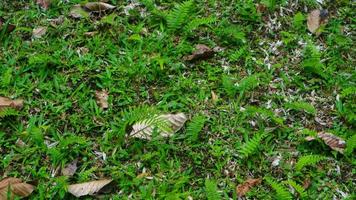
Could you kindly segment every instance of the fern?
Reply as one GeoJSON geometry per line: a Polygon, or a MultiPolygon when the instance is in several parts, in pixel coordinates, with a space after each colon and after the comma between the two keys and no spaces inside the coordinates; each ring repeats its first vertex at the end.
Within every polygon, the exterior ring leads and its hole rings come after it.
{"type": "Polygon", "coordinates": [[[290,200],[294,198],[292,196],[288,191],[282,184],[277,182],[271,178],[269,177],[265,177],[265,179],[270,186],[276,191],[276,199],[281,200],[290,200]]]}
{"type": "Polygon", "coordinates": [[[217,200],[221,199],[221,197],[219,193],[218,194],[218,190],[216,182],[213,180],[206,179],[205,182],[205,187],[206,195],[208,200],[217,200]]]}
{"type": "Polygon", "coordinates": [[[199,26],[212,24],[212,23],[216,22],[216,18],[214,17],[208,17],[206,18],[200,18],[194,19],[187,24],[184,29],[185,29],[186,32],[190,32],[198,28],[199,26]]]}
{"type": "Polygon", "coordinates": [[[296,190],[301,198],[304,199],[307,197],[307,194],[304,189],[303,186],[299,185],[299,184],[292,180],[289,180],[284,182],[288,184],[296,190]]]}
{"type": "Polygon", "coordinates": [[[244,158],[248,157],[253,154],[257,151],[259,146],[260,146],[260,141],[261,143],[262,139],[267,135],[263,133],[258,133],[251,139],[244,144],[239,151],[242,155],[243,159],[244,158]]]}
{"type": "Polygon", "coordinates": [[[188,20],[194,12],[193,13],[194,8],[194,4],[192,0],[189,0],[177,5],[166,17],[168,29],[172,31],[175,31],[183,27],[188,21],[188,20]]]}
{"type": "Polygon", "coordinates": [[[346,147],[345,152],[347,154],[352,154],[352,153],[354,150],[356,146],[356,134],[354,134],[354,135],[347,139],[346,143],[346,147]]]}
{"type": "Polygon", "coordinates": [[[314,45],[310,44],[308,44],[305,49],[304,54],[304,59],[302,63],[302,65],[305,71],[311,74],[313,74],[319,76],[323,78],[327,78],[327,76],[325,72],[324,71],[324,66],[321,62],[321,56],[318,50],[314,45]]]}
{"type": "Polygon", "coordinates": [[[199,115],[197,116],[195,116],[189,124],[187,128],[187,134],[188,134],[191,141],[196,141],[198,139],[199,133],[204,127],[204,125],[207,120],[205,116],[199,115]]]}
{"type": "Polygon", "coordinates": [[[143,123],[149,126],[152,126],[164,131],[168,131],[169,133],[169,126],[166,120],[163,119],[159,117],[159,111],[156,109],[152,107],[144,106],[143,106],[135,108],[131,108],[122,112],[122,121],[120,125],[120,130],[122,134],[125,134],[128,127],[128,126],[132,125],[137,122],[143,123]]]}
{"type": "Polygon", "coordinates": [[[286,103],[284,106],[287,108],[299,111],[304,111],[310,114],[314,115],[316,114],[316,110],[313,105],[310,104],[306,102],[292,102],[290,103],[286,103]]]}
{"type": "Polygon", "coordinates": [[[297,171],[301,171],[305,166],[311,166],[315,165],[319,162],[327,158],[324,157],[319,155],[305,155],[307,156],[303,156],[300,158],[299,159],[295,166],[297,171]]]}
{"type": "Polygon", "coordinates": [[[18,113],[15,109],[11,108],[0,108],[0,119],[3,118],[10,116],[17,116],[18,114],[18,113]]]}

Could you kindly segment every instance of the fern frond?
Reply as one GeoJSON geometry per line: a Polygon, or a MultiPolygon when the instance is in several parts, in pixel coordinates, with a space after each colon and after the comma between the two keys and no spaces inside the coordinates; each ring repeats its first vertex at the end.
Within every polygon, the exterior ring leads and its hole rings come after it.
{"type": "Polygon", "coordinates": [[[301,171],[305,166],[311,166],[315,165],[319,162],[326,159],[325,157],[318,155],[308,155],[300,157],[298,161],[295,166],[297,171],[301,171]]]}
{"type": "Polygon", "coordinates": [[[187,130],[187,134],[189,137],[191,141],[196,141],[198,139],[199,133],[204,127],[204,125],[207,120],[205,116],[199,115],[197,116],[195,116],[188,125],[187,130]]]}
{"type": "Polygon", "coordinates": [[[146,120],[147,122],[152,124],[155,121],[157,121],[155,117],[152,116],[156,116],[159,114],[158,110],[152,107],[144,106],[139,106],[141,107],[131,108],[125,110],[121,113],[122,119],[121,123],[120,124],[120,128],[123,133],[125,133],[128,126],[133,124],[136,122],[142,121],[146,120]]]}
{"type": "Polygon", "coordinates": [[[286,103],[284,106],[289,109],[291,109],[299,111],[304,111],[310,114],[314,115],[316,114],[316,110],[313,105],[310,104],[306,102],[289,102],[291,103],[286,103]]]}
{"type": "Polygon", "coordinates": [[[265,179],[270,186],[275,190],[276,194],[276,199],[281,200],[292,200],[293,198],[291,194],[288,191],[283,185],[283,184],[277,182],[273,179],[270,177],[265,177],[265,179]]]}
{"type": "Polygon", "coordinates": [[[218,194],[218,190],[216,182],[213,180],[206,179],[205,182],[205,187],[206,195],[208,200],[217,200],[221,199],[221,197],[219,193],[218,194]]]}
{"type": "Polygon", "coordinates": [[[256,152],[257,152],[259,146],[262,139],[267,135],[264,133],[258,133],[251,139],[244,144],[239,151],[242,155],[244,158],[248,157],[256,152]]]}
{"type": "Polygon", "coordinates": [[[216,22],[216,18],[214,17],[209,17],[205,18],[200,18],[194,19],[188,23],[185,27],[185,31],[188,32],[190,32],[196,29],[200,26],[205,25],[209,25],[215,22],[216,22]]]}
{"type": "Polygon", "coordinates": [[[0,118],[4,118],[10,116],[17,116],[18,114],[18,113],[15,109],[11,108],[0,108],[0,118]]]}
{"type": "Polygon", "coordinates": [[[188,21],[188,20],[194,12],[193,13],[194,7],[194,5],[193,0],[189,0],[177,5],[166,17],[168,29],[172,31],[175,31],[184,26],[188,21]]]}
{"type": "Polygon", "coordinates": [[[299,184],[292,180],[287,180],[289,181],[284,181],[296,190],[301,198],[303,199],[307,197],[307,194],[304,189],[303,186],[299,185],[299,184]]]}
{"type": "Polygon", "coordinates": [[[346,143],[346,147],[345,152],[347,154],[351,154],[354,150],[356,146],[356,134],[354,134],[354,135],[347,139],[346,143]]]}

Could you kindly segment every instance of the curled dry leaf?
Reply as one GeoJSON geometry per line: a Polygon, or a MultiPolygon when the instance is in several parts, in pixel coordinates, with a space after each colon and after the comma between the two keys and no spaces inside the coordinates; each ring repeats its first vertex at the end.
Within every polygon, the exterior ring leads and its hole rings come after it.
{"type": "Polygon", "coordinates": [[[96,91],[95,94],[97,102],[100,107],[104,109],[108,108],[108,92],[105,90],[101,90],[103,91],[96,91]]]}
{"type": "Polygon", "coordinates": [[[218,101],[218,97],[213,90],[212,92],[211,90],[211,98],[213,103],[216,103],[218,101]]]}
{"type": "Polygon", "coordinates": [[[245,195],[250,189],[256,185],[260,184],[261,183],[261,179],[259,178],[257,179],[249,179],[245,181],[245,182],[241,184],[236,187],[236,192],[238,196],[238,197],[242,197],[245,196],[245,195]]]}
{"type": "Polygon", "coordinates": [[[22,99],[12,100],[6,97],[1,97],[0,95],[0,109],[3,108],[15,108],[19,109],[23,107],[23,101],[22,99]]]}
{"type": "Polygon", "coordinates": [[[64,21],[64,16],[62,15],[54,19],[49,19],[48,21],[50,22],[51,26],[56,27],[59,25],[61,25],[64,21]]]}
{"type": "MultiPolygon", "coordinates": [[[[317,135],[317,137],[323,140],[326,145],[327,145],[332,149],[341,153],[343,153],[345,149],[346,145],[346,141],[341,138],[334,135],[330,133],[323,132],[319,132],[317,135]]],[[[305,138],[308,142],[309,141],[315,140],[315,137],[309,136],[305,138]]]]}
{"type": "Polygon", "coordinates": [[[102,180],[93,181],[82,183],[69,185],[68,188],[68,192],[69,192],[74,195],[74,196],[79,197],[87,195],[92,195],[95,193],[99,192],[101,189],[112,181],[112,179],[104,179],[102,180]]]}
{"type": "Polygon", "coordinates": [[[35,188],[33,185],[25,183],[23,183],[21,179],[9,177],[0,181],[0,199],[7,199],[9,193],[10,195],[10,199],[14,199],[16,196],[19,197],[26,197],[30,195],[33,191],[35,188]]]}
{"type": "Polygon", "coordinates": [[[70,163],[63,168],[62,171],[61,170],[63,176],[73,176],[75,173],[77,169],[77,162],[78,162],[76,158],[72,163],[70,163]]]}
{"type": "Polygon", "coordinates": [[[215,52],[209,47],[203,44],[197,44],[195,47],[196,50],[190,55],[184,57],[184,60],[188,61],[192,61],[204,59],[207,59],[213,56],[215,52]]]}
{"type": "Polygon", "coordinates": [[[9,24],[6,26],[6,23],[4,18],[0,17],[0,33],[1,33],[3,28],[7,28],[6,29],[5,33],[11,33],[16,27],[15,25],[9,24]]]}
{"type": "Polygon", "coordinates": [[[107,3],[99,2],[89,2],[84,5],[85,8],[92,12],[102,12],[112,10],[117,7],[112,5],[111,5],[107,3]]]}
{"type": "MultiPolygon", "coordinates": [[[[175,114],[168,114],[157,116],[156,115],[157,120],[161,120],[167,122],[168,127],[169,126],[170,130],[160,130],[157,126],[160,136],[164,137],[168,137],[172,135],[176,132],[181,128],[182,128],[185,123],[187,119],[186,115],[183,113],[179,113],[175,114]]],[[[152,138],[152,134],[155,127],[154,128],[151,124],[147,123],[147,120],[135,123],[132,127],[133,130],[131,131],[130,136],[132,137],[150,140],[152,138]]]]}
{"type": "Polygon", "coordinates": [[[40,38],[45,35],[47,31],[47,27],[40,27],[33,29],[33,37],[36,38],[40,38]]]}
{"type": "Polygon", "coordinates": [[[328,11],[326,10],[312,10],[308,15],[307,20],[307,24],[308,30],[312,33],[321,34],[317,32],[317,31],[322,24],[326,22],[326,19],[328,15],[328,11]]]}
{"type": "Polygon", "coordinates": [[[51,3],[51,0],[36,0],[37,5],[38,5],[43,9],[45,10],[48,9],[51,3]]]}

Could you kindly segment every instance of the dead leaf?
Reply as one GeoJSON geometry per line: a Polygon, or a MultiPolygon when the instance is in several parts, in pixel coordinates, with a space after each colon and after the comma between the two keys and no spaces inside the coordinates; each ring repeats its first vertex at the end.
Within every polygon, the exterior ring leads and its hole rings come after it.
{"type": "MultiPolygon", "coordinates": [[[[160,136],[164,137],[168,137],[172,135],[176,132],[181,128],[182,128],[185,123],[187,119],[186,115],[183,113],[178,113],[176,114],[167,114],[158,116],[154,116],[158,119],[156,120],[161,120],[167,122],[168,127],[169,126],[170,130],[162,130],[158,128],[160,127],[156,127],[158,129],[160,136]]],[[[150,140],[152,136],[152,133],[155,127],[151,126],[153,125],[147,123],[148,119],[143,121],[135,123],[132,127],[133,130],[131,131],[130,136],[132,137],[150,140]]]]}
{"type": "Polygon", "coordinates": [[[64,16],[62,15],[54,19],[49,19],[48,21],[50,22],[51,26],[56,27],[59,25],[61,25],[64,21],[64,16]]]}
{"type": "Polygon", "coordinates": [[[0,33],[2,32],[2,28],[6,28],[5,34],[6,33],[11,33],[16,27],[16,26],[11,24],[7,24],[7,25],[6,27],[5,19],[1,17],[0,18],[0,33]]]}
{"type": "Polygon", "coordinates": [[[77,4],[72,7],[70,11],[69,16],[75,19],[85,18],[89,17],[89,13],[83,9],[81,5],[79,4],[77,4]]]}
{"type": "Polygon", "coordinates": [[[93,32],[85,32],[84,35],[86,36],[90,36],[91,37],[97,34],[99,32],[95,31],[91,31],[93,32]]]}
{"type": "MultiPolygon", "coordinates": [[[[325,144],[329,146],[332,149],[341,153],[343,153],[344,150],[346,145],[346,141],[341,138],[334,135],[330,133],[323,132],[319,132],[317,135],[317,137],[323,140],[325,144]]],[[[315,137],[311,136],[309,136],[305,138],[305,140],[310,141],[315,140],[315,137]]]]}
{"type": "Polygon", "coordinates": [[[203,44],[197,44],[195,47],[196,50],[190,55],[184,57],[184,60],[189,61],[193,61],[203,59],[207,59],[213,56],[215,52],[209,47],[203,44]]]}
{"type": "Polygon", "coordinates": [[[38,0],[36,1],[37,5],[38,5],[43,9],[45,10],[48,9],[51,3],[51,0],[38,0]]]}
{"type": "Polygon", "coordinates": [[[26,197],[30,195],[33,191],[35,188],[33,185],[25,183],[23,183],[21,179],[10,177],[9,177],[0,181],[0,199],[8,199],[6,195],[10,194],[10,199],[14,199],[16,197],[14,196],[22,197],[26,197]]]}
{"type": "Polygon", "coordinates": [[[36,38],[40,38],[45,35],[47,31],[47,27],[40,27],[33,29],[33,37],[36,38]]]}
{"type": "Polygon", "coordinates": [[[74,196],[79,197],[87,195],[92,195],[95,193],[96,193],[101,190],[101,189],[112,181],[112,179],[105,179],[101,180],[93,181],[82,183],[69,185],[68,188],[68,192],[69,192],[74,195],[74,196]]]}
{"type": "Polygon", "coordinates": [[[326,19],[328,15],[328,11],[326,10],[321,10],[315,9],[317,10],[313,10],[308,14],[307,21],[307,25],[308,29],[311,33],[315,33],[318,35],[321,33],[317,32],[320,26],[326,22],[326,19]]]}
{"type": "Polygon", "coordinates": [[[73,176],[75,173],[77,169],[77,162],[78,162],[76,158],[74,161],[66,165],[65,168],[63,168],[61,172],[63,176],[73,176]]]}
{"type": "Polygon", "coordinates": [[[242,197],[245,196],[245,195],[250,189],[256,185],[257,185],[261,183],[261,179],[259,178],[257,179],[249,179],[244,182],[245,183],[239,184],[236,188],[236,192],[238,196],[238,197],[242,197]]]}
{"type": "Polygon", "coordinates": [[[218,101],[218,97],[213,90],[212,92],[211,90],[211,94],[212,102],[215,103],[218,101]]]}
{"type": "Polygon", "coordinates": [[[108,104],[108,92],[105,90],[101,90],[103,91],[96,91],[95,94],[98,105],[102,108],[105,109],[109,107],[108,104]]]}
{"type": "Polygon", "coordinates": [[[311,183],[310,179],[308,178],[306,178],[303,182],[303,188],[306,189],[310,187],[311,183]]]}
{"type": "Polygon", "coordinates": [[[0,95],[0,108],[15,108],[19,109],[23,107],[23,101],[22,99],[12,100],[6,97],[1,97],[0,95]]]}
{"type": "Polygon", "coordinates": [[[92,12],[102,12],[114,9],[115,8],[117,7],[112,5],[111,5],[107,3],[99,2],[89,2],[84,5],[85,8],[92,12]]]}

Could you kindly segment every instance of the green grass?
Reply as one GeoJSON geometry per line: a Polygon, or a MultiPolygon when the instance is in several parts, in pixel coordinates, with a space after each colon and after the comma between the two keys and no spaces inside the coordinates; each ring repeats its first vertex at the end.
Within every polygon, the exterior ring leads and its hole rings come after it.
{"type": "Polygon", "coordinates": [[[354,37],[355,30],[354,3],[340,0],[321,5],[330,12],[328,22],[322,29],[319,37],[308,32],[306,23],[308,11],[319,7],[315,0],[302,0],[296,5],[283,0],[205,1],[178,1],[144,0],[125,14],[126,1],[110,0],[110,4],[117,6],[116,10],[102,18],[96,16],[80,19],[72,19],[68,15],[71,8],[81,0],[68,1],[53,0],[50,8],[45,11],[39,8],[34,1],[12,1],[0,5],[0,16],[17,27],[11,34],[0,32],[0,96],[25,99],[24,107],[20,110],[7,109],[0,111],[0,177],[14,176],[36,185],[36,189],[28,199],[75,199],[66,192],[67,185],[103,178],[113,178],[111,190],[103,194],[107,199],[179,199],[236,199],[236,185],[249,178],[264,178],[263,182],[246,194],[249,199],[293,199],[301,196],[313,199],[343,199],[342,194],[353,195],[355,167],[354,141],[356,116],[355,95],[356,81],[354,37]],[[170,138],[155,137],[150,141],[128,137],[133,123],[157,114],[184,112],[189,118],[185,126],[170,138]],[[306,142],[300,130],[331,132],[348,141],[345,154],[338,153],[316,141],[306,142]],[[192,53],[196,44],[223,48],[211,58],[192,62],[184,61],[183,57],[192,53]],[[109,108],[104,110],[96,103],[95,94],[96,90],[107,90],[109,94],[109,108]],[[61,176],[60,169],[78,158],[78,168],[73,177],[61,176]],[[40,26],[48,27],[47,33],[40,39],[32,38],[32,30],[40,26]],[[61,25],[52,26],[49,21],[62,15],[65,19],[61,25]],[[279,165],[272,168],[271,164],[276,155],[281,157],[279,165]],[[308,178],[311,182],[310,188],[302,190],[301,186],[308,178]],[[266,8],[262,13],[256,8],[257,4],[265,4],[266,8]],[[148,173],[149,178],[138,176],[144,172],[148,173]],[[97,32],[92,36],[87,36],[86,32],[97,32]],[[317,158],[326,160],[317,159],[310,162],[305,158],[317,158]],[[212,90],[218,99],[212,100],[212,90]],[[26,145],[18,145],[18,140],[26,145]]]}

